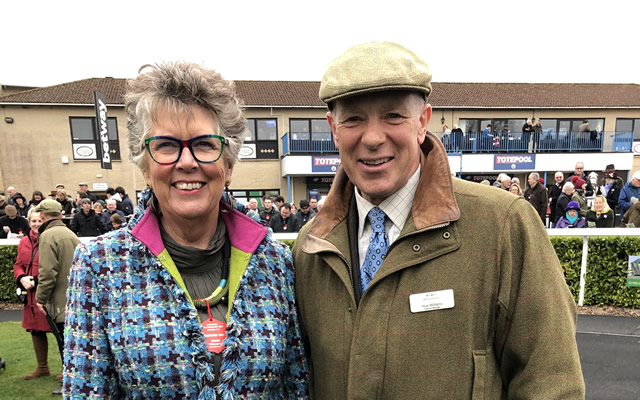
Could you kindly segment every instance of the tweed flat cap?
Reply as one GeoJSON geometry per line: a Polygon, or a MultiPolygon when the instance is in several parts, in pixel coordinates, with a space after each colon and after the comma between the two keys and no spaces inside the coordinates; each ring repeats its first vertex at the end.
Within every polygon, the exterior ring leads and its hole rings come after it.
{"type": "Polygon", "coordinates": [[[37,212],[50,213],[60,213],[62,210],[61,205],[58,201],[51,199],[45,199],[40,202],[35,208],[36,213],[37,212]]]}
{"type": "Polygon", "coordinates": [[[429,65],[403,46],[392,42],[368,42],[353,46],[331,62],[328,67],[321,82],[319,93],[320,99],[327,103],[344,97],[385,90],[410,90],[424,93],[425,99],[431,92],[431,82],[432,74],[429,65]]]}

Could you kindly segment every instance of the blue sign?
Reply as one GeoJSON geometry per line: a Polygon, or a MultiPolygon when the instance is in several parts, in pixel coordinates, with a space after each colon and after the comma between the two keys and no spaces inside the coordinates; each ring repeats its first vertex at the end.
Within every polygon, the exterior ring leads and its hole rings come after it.
{"type": "Polygon", "coordinates": [[[535,170],[535,154],[494,154],[494,170],[535,170]]]}
{"type": "Polygon", "coordinates": [[[312,172],[330,172],[335,173],[337,170],[340,163],[340,156],[312,156],[312,172]]]}

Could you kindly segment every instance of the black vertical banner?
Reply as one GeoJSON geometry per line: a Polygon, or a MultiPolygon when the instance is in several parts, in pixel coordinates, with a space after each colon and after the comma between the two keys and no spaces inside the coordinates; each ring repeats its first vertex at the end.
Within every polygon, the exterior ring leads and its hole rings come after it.
{"type": "Polygon", "coordinates": [[[94,101],[96,113],[96,132],[98,133],[98,137],[96,143],[97,154],[99,155],[101,162],[101,167],[108,170],[112,169],[109,145],[109,141],[106,99],[104,94],[98,91],[94,91],[94,101]]]}

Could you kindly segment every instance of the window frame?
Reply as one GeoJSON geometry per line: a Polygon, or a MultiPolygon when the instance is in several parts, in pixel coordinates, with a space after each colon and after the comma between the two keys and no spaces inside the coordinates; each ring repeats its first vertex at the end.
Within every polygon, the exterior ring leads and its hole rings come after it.
{"type": "MultiPolygon", "coordinates": [[[[72,147],[75,151],[72,151],[74,161],[100,161],[99,153],[100,151],[97,147],[99,144],[99,134],[96,129],[96,116],[69,116],[69,125],[72,147]],[[89,120],[92,128],[93,135],[93,139],[74,139],[74,120],[89,120]],[[75,145],[83,145],[87,145],[91,144],[96,146],[94,157],[76,157],[75,145]]],[[[117,117],[110,116],[108,117],[109,137],[109,148],[111,152],[111,161],[121,161],[121,155],[119,143],[119,135],[117,117]],[[109,122],[113,122],[113,124],[109,124],[109,122]],[[111,138],[115,136],[115,140],[111,138]]]]}
{"type": "Polygon", "coordinates": [[[244,140],[244,145],[255,145],[256,158],[243,158],[243,160],[260,159],[279,159],[278,136],[278,118],[261,117],[259,118],[246,118],[246,126],[248,130],[252,132],[252,140],[244,140]],[[275,139],[259,139],[258,125],[258,121],[273,121],[275,124],[275,139]],[[248,125],[253,124],[253,129],[252,131],[248,125]]]}

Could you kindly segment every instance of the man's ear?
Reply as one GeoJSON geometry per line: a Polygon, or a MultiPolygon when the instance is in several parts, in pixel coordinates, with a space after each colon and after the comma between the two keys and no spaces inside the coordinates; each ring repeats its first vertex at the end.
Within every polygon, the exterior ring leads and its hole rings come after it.
{"type": "Polygon", "coordinates": [[[339,150],[339,135],[337,134],[336,125],[336,121],[334,120],[335,116],[333,115],[331,111],[330,111],[326,113],[326,117],[333,134],[335,148],[339,150]]]}
{"type": "Polygon", "coordinates": [[[426,133],[428,128],[428,124],[431,118],[432,112],[431,105],[427,103],[422,107],[419,118],[420,126],[420,130],[417,137],[418,143],[421,145],[424,141],[426,137],[426,133]]]}

